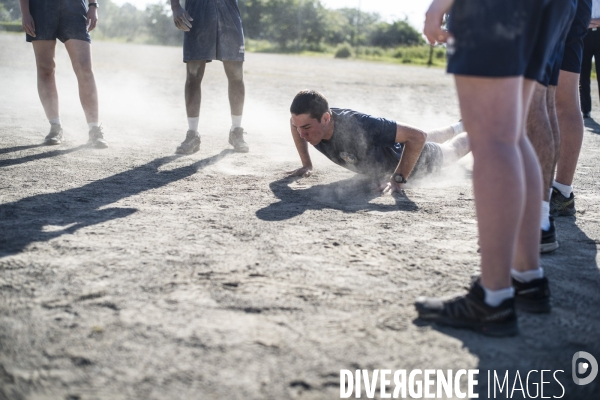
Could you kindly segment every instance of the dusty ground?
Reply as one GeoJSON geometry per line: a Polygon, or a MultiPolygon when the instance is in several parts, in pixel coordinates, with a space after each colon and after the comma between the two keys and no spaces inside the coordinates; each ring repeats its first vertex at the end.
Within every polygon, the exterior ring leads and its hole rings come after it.
{"type": "MultiPolygon", "coordinates": [[[[100,90],[102,119],[111,148],[101,151],[84,148],[87,131],[77,96],[76,83],[63,46],[57,50],[58,79],[67,144],[51,148],[39,146],[48,128],[37,96],[33,52],[22,36],[1,34],[0,45],[0,399],[339,399],[339,369],[480,369],[480,398],[487,398],[487,370],[565,370],[559,377],[570,399],[592,398],[600,392],[600,380],[581,388],[571,380],[571,356],[582,349],[600,358],[600,274],[597,249],[600,242],[600,124],[589,122],[576,183],[578,216],[557,220],[561,249],[541,260],[551,281],[554,309],[549,316],[520,315],[521,335],[507,339],[483,338],[475,334],[423,324],[417,320],[412,301],[419,295],[444,295],[461,292],[478,266],[476,229],[472,191],[464,167],[456,168],[439,179],[407,188],[406,198],[376,197],[365,190],[365,182],[314,153],[317,172],[307,180],[286,180],[284,172],[300,166],[287,126],[289,102],[298,90],[309,87],[325,92],[333,106],[349,107],[431,129],[457,120],[458,112],[452,79],[438,69],[289,56],[249,54],[245,68],[248,94],[245,121],[251,152],[243,155],[230,152],[226,135],[230,123],[225,80],[220,63],[209,65],[203,91],[201,152],[178,158],[172,154],[187,129],[183,104],[184,65],[178,48],[102,43],[94,43],[95,69],[100,90]]],[[[546,384],[546,392],[561,396],[561,387],[546,384]]],[[[593,116],[599,117],[597,100],[593,116]]]]}

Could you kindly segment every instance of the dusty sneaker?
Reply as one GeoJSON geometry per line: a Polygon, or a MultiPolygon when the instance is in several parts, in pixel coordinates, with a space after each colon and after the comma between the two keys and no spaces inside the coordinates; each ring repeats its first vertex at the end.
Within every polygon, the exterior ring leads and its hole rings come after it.
{"type": "Polygon", "coordinates": [[[546,277],[534,280],[533,281],[524,283],[513,278],[512,282],[515,292],[515,305],[520,310],[531,313],[549,313],[551,310],[549,285],[546,277]]]}
{"type": "Polygon", "coordinates": [[[45,145],[56,145],[60,144],[64,141],[63,130],[60,124],[51,124],[51,129],[48,135],[45,137],[44,142],[45,145]]]}
{"type": "Polygon", "coordinates": [[[229,133],[229,144],[231,144],[236,152],[242,152],[244,153],[249,152],[249,146],[245,141],[243,136],[245,132],[244,132],[243,128],[239,127],[240,128],[236,128],[229,133]]]}
{"type": "Polygon", "coordinates": [[[550,216],[550,228],[546,231],[542,229],[541,234],[540,253],[546,253],[551,252],[556,250],[559,246],[558,242],[556,238],[556,234],[554,218],[550,216]]]}
{"type": "Polygon", "coordinates": [[[576,211],[574,201],[574,193],[571,193],[569,198],[565,197],[560,191],[553,187],[551,196],[550,205],[550,215],[554,217],[563,216],[571,216],[575,215],[576,211]]]}
{"type": "Polygon", "coordinates": [[[106,141],[103,136],[102,126],[94,126],[89,132],[89,137],[88,144],[95,148],[99,149],[103,149],[108,147],[108,145],[106,141]]]}
{"type": "Polygon", "coordinates": [[[421,297],[416,300],[415,305],[421,319],[435,322],[442,325],[463,329],[470,329],[488,336],[513,336],[518,334],[518,327],[514,298],[504,300],[499,306],[493,307],[485,303],[485,292],[477,279],[472,285],[470,290],[466,295],[447,300],[421,297]]]}
{"type": "Polygon", "coordinates": [[[198,132],[192,130],[188,130],[186,135],[186,139],[178,146],[176,150],[176,154],[184,154],[188,155],[199,151],[201,140],[200,136],[198,132]]]}

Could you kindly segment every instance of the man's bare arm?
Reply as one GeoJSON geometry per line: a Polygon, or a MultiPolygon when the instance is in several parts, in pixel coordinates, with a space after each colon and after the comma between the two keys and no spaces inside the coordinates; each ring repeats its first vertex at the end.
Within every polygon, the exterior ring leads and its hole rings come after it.
{"type": "Polygon", "coordinates": [[[292,135],[294,142],[302,163],[302,167],[296,170],[286,172],[290,176],[299,176],[306,177],[310,176],[311,172],[313,168],[308,149],[308,144],[305,140],[301,138],[297,130],[293,125],[290,119],[290,126],[292,135]]]}
{"type": "Polygon", "coordinates": [[[23,29],[29,36],[36,37],[35,30],[35,26],[34,21],[30,13],[29,0],[20,0],[20,6],[22,17],[22,23],[23,29]]]}
{"type": "Polygon", "coordinates": [[[192,28],[191,22],[193,19],[185,10],[180,4],[180,0],[170,0],[171,4],[171,8],[173,13],[173,18],[175,26],[180,30],[187,32],[192,28]]]}
{"type": "MultiPolygon", "coordinates": [[[[395,174],[401,174],[406,180],[409,177],[425,145],[427,139],[427,135],[424,131],[397,123],[396,140],[395,138],[396,143],[404,143],[404,149],[401,158],[395,171],[395,174]]],[[[402,183],[395,182],[390,176],[390,181],[379,188],[385,193],[401,192],[402,183]]]]}

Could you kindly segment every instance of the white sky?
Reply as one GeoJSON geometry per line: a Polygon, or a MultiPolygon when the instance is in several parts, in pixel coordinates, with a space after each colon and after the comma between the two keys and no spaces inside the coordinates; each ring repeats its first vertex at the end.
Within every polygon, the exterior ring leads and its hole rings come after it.
{"type": "MultiPolygon", "coordinates": [[[[407,17],[412,25],[421,30],[423,26],[424,16],[425,12],[431,1],[429,0],[321,0],[324,5],[329,8],[357,7],[360,1],[361,6],[361,10],[371,12],[378,12],[384,19],[389,21],[402,18],[407,17]]],[[[147,4],[154,4],[163,0],[112,0],[119,5],[128,2],[143,10],[147,4]]]]}

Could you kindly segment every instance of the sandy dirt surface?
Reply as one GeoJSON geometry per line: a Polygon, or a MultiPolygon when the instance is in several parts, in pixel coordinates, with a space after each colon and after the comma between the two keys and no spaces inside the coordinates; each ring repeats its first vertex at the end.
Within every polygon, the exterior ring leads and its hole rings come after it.
{"type": "MultiPolygon", "coordinates": [[[[201,116],[202,151],[191,156],[177,157],[173,154],[187,128],[183,99],[184,65],[178,48],[95,42],[93,52],[108,150],[87,149],[87,129],[78,100],[76,81],[63,45],[57,47],[57,76],[67,143],[58,147],[39,146],[49,127],[37,95],[33,51],[21,35],[0,34],[0,399],[339,399],[340,369],[480,369],[479,398],[487,398],[487,371],[564,370],[558,376],[570,399],[592,398],[600,392],[600,378],[588,386],[576,386],[571,378],[571,358],[576,351],[589,351],[600,361],[600,277],[598,249],[600,242],[600,125],[588,120],[576,185],[577,217],[557,220],[560,250],[541,259],[553,292],[553,312],[545,316],[520,314],[520,336],[498,340],[419,322],[412,302],[420,295],[449,295],[462,292],[478,268],[476,224],[468,161],[439,177],[407,186],[405,198],[379,197],[368,191],[368,182],[312,152],[317,172],[302,180],[287,179],[284,172],[300,166],[289,131],[289,104],[296,91],[310,87],[324,92],[332,106],[348,107],[429,129],[455,122],[459,116],[452,78],[439,69],[280,55],[249,54],[245,66],[247,97],[244,124],[251,149],[249,154],[233,154],[226,140],[230,122],[224,74],[220,63],[209,64],[205,78],[201,116]]],[[[562,394],[558,384],[546,384],[544,396],[562,394]]],[[[597,99],[591,116],[600,117],[597,99]]]]}

